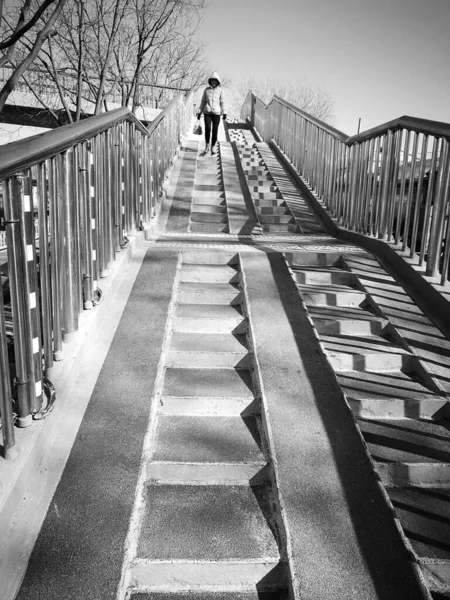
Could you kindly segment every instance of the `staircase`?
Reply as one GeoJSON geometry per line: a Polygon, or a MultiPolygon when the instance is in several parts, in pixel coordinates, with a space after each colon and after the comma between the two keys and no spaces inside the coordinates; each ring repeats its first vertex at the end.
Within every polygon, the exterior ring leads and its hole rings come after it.
{"type": "Polygon", "coordinates": [[[228,221],[222,174],[220,156],[207,154],[199,149],[197,159],[192,202],[189,226],[189,232],[200,234],[219,233],[224,233],[228,232],[228,221]]]}
{"type": "Polygon", "coordinates": [[[436,598],[449,597],[450,566],[450,431],[448,407],[448,395],[450,380],[450,344],[411,301],[399,286],[369,254],[362,252],[353,254],[294,254],[289,260],[301,299],[306,307],[321,344],[352,411],[375,471],[383,484],[409,547],[416,557],[432,589],[436,590],[436,598]]]}
{"type": "Polygon", "coordinates": [[[281,522],[274,508],[277,494],[270,473],[270,456],[261,419],[261,407],[248,333],[248,322],[240,275],[239,257],[234,252],[186,251],[180,254],[160,366],[160,385],[155,394],[155,409],[149,430],[149,443],[144,453],[138,498],[132,518],[130,549],[121,598],[137,598],[166,589],[172,593],[187,592],[189,597],[201,597],[194,590],[219,589],[230,598],[258,598],[263,592],[265,598],[284,598],[287,584],[286,566],[280,557],[285,555],[280,532],[281,522]]]}

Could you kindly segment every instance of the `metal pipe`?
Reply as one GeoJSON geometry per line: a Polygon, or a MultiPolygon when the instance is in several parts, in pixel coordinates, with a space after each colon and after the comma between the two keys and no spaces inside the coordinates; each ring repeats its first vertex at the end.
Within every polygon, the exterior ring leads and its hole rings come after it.
{"type": "Polygon", "coordinates": [[[76,209],[74,195],[74,171],[73,150],[63,153],[62,160],[63,196],[62,200],[63,234],[65,241],[64,251],[62,256],[64,273],[62,296],[63,303],[62,318],[63,337],[64,341],[70,341],[73,335],[78,329],[78,305],[77,300],[79,277],[76,254],[77,246],[75,234],[75,227],[76,209]]]}
{"type": "Polygon", "coordinates": [[[445,222],[445,218],[447,209],[447,197],[449,184],[450,170],[450,162],[449,141],[445,138],[442,143],[442,149],[439,164],[439,171],[437,183],[436,198],[433,208],[433,212],[430,237],[430,250],[427,262],[426,275],[434,278],[439,272],[439,264],[442,246],[442,240],[445,222]]]}
{"type": "Polygon", "coordinates": [[[431,212],[432,203],[434,195],[434,190],[436,178],[437,158],[441,141],[439,138],[435,138],[433,142],[432,157],[431,156],[429,175],[426,193],[424,223],[424,227],[419,259],[419,266],[423,265],[428,244],[430,230],[431,212]]]}
{"type": "MultiPolygon", "coordinates": [[[[420,209],[422,201],[422,189],[425,172],[428,142],[428,135],[423,136],[422,144],[419,167],[419,173],[416,191],[415,204],[410,245],[410,255],[411,259],[415,255],[420,216],[420,209]]],[[[424,224],[422,221],[422,228],[424,224]]]]}
{"type": "Polygon", "coordinates": [[[1,376],[0,395],[0,414],[2,422],[2,432],[4,455],[4,459],[12,458],[12,449],[15,444],[14,419],[13,414],[13,403],[11,389],[11,384],[7,343],[7,337],[4,310],[3,292],[0,296],[0,372],[1,376]]]}
{"type": "Polygon", "coordinates": [[[415,170],[415,166],[417,159],[418,144],[419,138],[419,134],[413,132],[413,146],[411,156],[410,176],[407,197],[407,203],[405,216],[403,228],[403,237],[402,250],[405,251],[407,247],[408,243],[408,237],[407,233],[409,228],[410,217],[413,197],[414,187],[413,183],[415,170]]]}
{"type": "Polygon", "coordinates": [[[51,262],[49,252],[49,242],[50,238],[49,225],[49,201],[47,189],[47,181],[50,176],[48,172],[48,165],[44,163],[38,165],[37,190],[39,228],[39,251],[40,261],[39,265],[40,293],[42,317],[42,333],[45,370],[53,368],[53,338],[50,272],[51,270],[51,262]]]}

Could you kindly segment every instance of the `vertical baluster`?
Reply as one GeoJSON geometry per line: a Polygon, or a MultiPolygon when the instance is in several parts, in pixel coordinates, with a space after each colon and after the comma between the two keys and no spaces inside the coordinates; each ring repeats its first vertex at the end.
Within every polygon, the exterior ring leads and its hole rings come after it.
{"type": "Polygon", "coordinates": [[[441,277],[440,284],[445,285],[449,282],[450,247],[450,216],[447,208],[446,213],[446,223],[445,234],[443,239],[442,258],[441,277]]]}
{"type": "Polygon", "coordinates": [[[32,178],[32,172],[28,171],[23,181],[23,193],[21,197],[21,209],[18,219],[23,219],[21,224],[23,240],[26,250],[25,273],[25,295],[26,317],[29,321],[30,341],[29,353],[30,369],[30,392],[31,412],[38,412],[42,405],[42,359],[40,309],[40,299],[39,294],[36,243],[32,178]]]}
{"type": "MultiPolygon", "coordinates": [[[[410,243],[410,255],[411,259],[415,255],[421,207],[423,190],[423,184],[426,166],[428,141],[428,135],[424,135],[422,141],[422,145],[419,164],[419,171],[414,204],[414,210],[412,226],[412,232],[410,243]]],[[[408,236],[409,238],[409,231],[408,236]]]]}
{"type": "MultiPolygon", "coordinates": [[[[5,322],[3,292],[0,295],[0,372],[1,376],[0,395],[0,413],[2,424],[2,432],[4,455],[4,459],[9,459],[14,457],[13,448],[15,444],[15,437],[12,398],[9,363],[7,344],[6,326],[5,322]]],[[[5,189],[6,182],[3,182],[3,189],[5,189]]]]}
{"type": "Polygon", "coordinates": [[[395,142],[394,131],[388,130],[386,138],[387,148],[383,146],[383,155],[381,179],[382,179],[381,188],[381,195],[379,199],[379,207],[376,226],[379,239],[387,240],[387,229],[389,209],[389,205],[392,200],[391,192],[395,151],[395,142]]]}
{"type": "Polygon", "coordinates": [[[60,200],[62,195],[61,188],[61,170],[60,165],[61,159],[60,155],[48,160],[49,203],[50,245],[50,253],[51,259],[50,270],[52,317],[53,339],[53,360],[59,361],[64,359],[62,335],[61,310],[62,303],[61,296],[62,263],[61,252],[63,245],[63,235],[56,233],[62,231],[62,209],[60,200]]]}
{"type": "Polygon", "coordinates": [[[415,168],[417,160],[418,145],[419,139],[419,134],[413,132],[413,145],[411,157],[409,185],[408,188],[407,199],[407,203],[403,229],[403,237],[402,250],[405,251],[407,247],[408,243],[408,234],[411,212],[413,199],[414,187],[414,178],[415,168]]]}
{"type": "Polygon", "coordinates": [[[360,144],[360,163],[358,173],[358,194],[354,217],[354,227],[357,232],[361,232],[361,225],[362,215],[364,211],[364,201],[367,184],[367,173],[368,153],[369,141],[366,140],[360,144]]]}
{"type": "Polygon", "coordinates": [[[394,238],[394,222],[398,200],[397,199],[397,193],[399,177],[399,168],[402,149],[403,130],[398,130],[394,135],[394,160],[391,178],[390,202],[388,207],[387,224],[387,240],[390,241],[394,238]]]}
{"type": "Polygon", "coordinates": [[[346,146],[343,142],[339,142],[337,173],[336,203],[335,204],[335,213],[334,215],[337,220],[339,220],[341,212],[342,200],[344,181],[344,169],[345,165],[344,160],[345,156],[346,146]]]}
{"type": "Polygon", "coordinates": [[[25,258],[20,228],[20,206],[21,202],[19,199],[22,195],[22,180],[15,176],[4,181],[3,188],[6,235],[8,252],[8,272],[10,285],[11,303],[13,321],[15,365],[16,375],[15,381],[17,389],[18,400],[17,401],[18,422],[19,427],[26,427],[32,424],[31,405],[29,391],[29,374],[28,349],[30,334],[26,317],[25,288],[25,258]]]}
{"type": "Polygon", "coordinates": [[[346,227],[351,230],[355,229],[354,217],[356,208],[360,162],[360,143],[354,143],[352,149],[350,187],[350,192],[348,198],[347,214],[345,219],[346,227]]]}
{"type": "Polygon", "coordinates": [[[111,129],[104,132],[104,176],[106,180],[105,185],[105,211],[106,221],[105,223],[107,235],[107,269],[110,270],[113,266],[116,259],[116,224],[115,205],[114,166],[114,161],[115,147],[111,129]]]}
{"type": "Polygon", "coordinates": [[[381,138],[380,149],[381,156],[376,157],[377,176],[376,179],[377,184],[376,195],[374,193],[375,206],[373,206],[371,216],[371,235],[378,236],[381,210],[380,211],[382,200],[384,176],[387,168],[387,139],[388,135],[384,134],[381,138]]]}
{"type": "Polygon", "coordinates": [[[62,203],[64,248],[63,257],[63,269],[64,275],[63,284],[62,307],[63,305],[62,317],[63,337],[64,341],[69,341],[78,328],[78,289],[79,279],[77,252],[76,226],[75,221],[77,218],[76,202],[74,196],[74,155],[72,151],[68,151],[63,154],[62,161],[62,168],[63,192],[62,203]]]}
{"type": "Polygon", "coordinates": [[[41,319],[45,369],[48,370],[53,367],[53,349],[51,291],[50,275],[51,263],[49,252],[49,201],[47,189],[47,181],[50,181],[50,176],[46,164],[43,163],[37,166],[37,194],[38,208],[39,230],[39,251],[40,261],[39,268],[41,319]]]}
{"type": "Polygon", "coordinates": [[[399,169],[400,183],[400,187],[398,203],[396,214],[395,240],[395,244],[398,244],[400,239],[402,224],[402,218],[404,206],[404,200],[406,185],[406,180],[408,165],[408,159],[411,136],[411,132],[407,130],[403,144],[403,162],[399,169]]]}
{"type": "Polygon", "coordinates": [[[97,196],[98,192],[97,185],[97,166],[95,161],[96,151],[96,145],[95,140],[91,140],[87,145],[88,156],[87,154],[89,168],[88,171],[88,186],[90,201],[91,227],[92,251],[92,286],[93,292],[97,289],[100,276],[98,253],[99,244],[98,237],[98,200],[97,196]]]}
{"type": "Polygon", "coordinates": [[[343,177],[343,192],[341,200],[341,207],[339,219],[340,224],[345,226],[345,222],[347,213],[347,208],[349,200],[350,189],[351,181],[351,168],[352,148],[345,146],[344,168],[343,177]]]}
{"type": "Polygon", "coordinates": [[[335,211],[335,198],[336,172],[336,157],[337,147],[338,141],[334,137],[330,136],[329,157],[328,171],[328,175],[327,196],[328,196],[327,207],[330,211],[333,215],[335,211]]]}
{"type": "Polygon", "coordinates": [[[80,173],[79,178],[80,210],[80,228],[81,264],[81,270],[83,290],[83,306],[87,311],[93,307],[93,291],[92,246],[92,221],[91,208],[90,185],[90,167],[89,156],[87,148],[87,143],[85,142],[78,147],[79,159],[79,169],[80,173]]]}
{"type": "Polygon", "coordinates": [[[439,159],[439,165],[437,183],[433,206],[433,212],[431,225],[429,254],[427,264],[426,275],[434,277],[439,273],[439,264],[441,254],[447,208],[447,198],[450,174],[450,162],[449,141],[443,138],[441,153],[439,159]]]}
{"type": "Polygon", "coordinates": [[[433,142],[432,155],[430,163],[429,177],[428,177],[425,206],[424,219],[424,224],[422,240],[420,251],[419,266],[423,265],[428,246],[430,227],[432,202],[434,197],[434,188],[436,181],[437,158],[439,151],[441,140],[440,138],[434,138],[433,142]]]}

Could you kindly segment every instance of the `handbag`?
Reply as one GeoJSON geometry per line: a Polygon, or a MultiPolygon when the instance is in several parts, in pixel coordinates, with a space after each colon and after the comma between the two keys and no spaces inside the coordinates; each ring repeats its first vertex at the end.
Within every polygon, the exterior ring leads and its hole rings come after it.
{"type": "Polygon", "coordinates": [[[193,133],[196,135],[202,135],[202,127],[198,122],[194,127],[193,133]]]}

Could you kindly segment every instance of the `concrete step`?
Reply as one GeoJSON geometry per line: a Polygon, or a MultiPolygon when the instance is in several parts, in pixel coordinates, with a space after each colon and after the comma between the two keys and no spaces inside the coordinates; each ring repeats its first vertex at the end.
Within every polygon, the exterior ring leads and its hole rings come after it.
{"type": "Polygon", "coordinates": [[[204,249],[186,250],[182,251],[182,259],[183,265],[188,264],[207,264],[222,265],[226,264],[231,265],[231,264],[236,265],[238,262],[238,254],[234,251],[227,251],[209,250],[205,247],[204,249]]]}
{"type": "Polygon", "coordinates": [[[206,162],[197,162],[197,171],[195,177],[195,182],[204,183],[208,183],[214,179],[221,182],[221,174],[217,165],[210,163],[209,160],[206,162]]]}
{"type": "Polygon", "coordinates": [[[218,305],[211,304],[207,305],[203,304],[188,303],[190,304],[176,304],[175,309],[174,318],[194,319],[198,321],[206,320],[223,321],[239,324],[244,319],[240,305],[230,305],[216,304],[218,305]]]}
{"type": "Polygon", "coordinates": [[[277,543],[266,521],[266,515],[270,514],[270,489],[266,486],[257,487],[239,486],[163,485],[159,484],[146,486],[143,500],[144,506],[136,556],[139,560],[177,561],[181,560],[198,561],[215,561],[272,559],[272,567],[280,560],[277,543]],[[266,514],[262,512],[262,507],[266,509],[266,514]]]}
{"type": "Polygon", "coordinates": [[[450,487],[450,431],[447,425],[432,420],[404,419],[384,421],[363,419],[358,419],[358,424],[375,464],[376,471],[385,485],[431,487],[450,487]]]}
{"type": "Polygon", "coordinates": [[[273,178],[267,170],[260,170],[260,172],[256,172],[248,171],[245,173],[250,185],[274,185],[274,181],[273,178]]]}
{"type": "Polygon", "coordinates": [[[220,179],[210,178],[212,179],[202,178],[203,179],[196,178],[194,186],[194,196],[198,194],[203,195],[210,193],[223,192],[223,186],[220,179]]]}
{"type": "Polygon", "coordinates": [[[334,252],[295,252],[291,253],[286,251],[285,256],[288,263],[289,264],[294,267],[314,266],[325,267],[342,267],[343,262],[342,257],[342,253],[334,252]]]}
{"type": "Polygon", "coordinates": [[[228,334],[200,333],[194,334],[178,332],[173,332],[170,339],[169,351],[190,351],[195,352],[222,353],[235,353],[246,354],[248,351],[248,343],[245,335],[241,334],[234,335],[228,334]]]}
{"type": "Polygon", "coordinates": [[[190,223],[189,230],[191,233],[195,233],[199,235],[204,235],[220,233],[229,233],[228,222],[221,223],[194,221],[190,223]]]}
{"type": "Polygon", "coordinates": [[[169,350],[166,355],[166,366],[170,367],[190,369],[193,368],[227,368],[232,367],[236,369],[247,369],[253,366],[253,358],[251,354],[242,352],[216,352],[194,351],[179,351],[169,350]]]}
{"type": "Polygon", "coordinates": [[[190,265],[183,265],[183,266],[180,272],[180,281],[187,282],[195,282],[228,283],[237,283],[238,277],[238,273],[236,269],[227,265],[207,265],[203,264],[197,265],[192,264],[190,265]]]}
{"type": "Polygon", "coordinates": [[[336,372],[349,371],[366,371],[387,372],[401,370],[412,371],[415,364],[415,357],[403,348],[397,345],[391,340],[381,336],[374,335],[369,337],[344,335],[334,336],[324,334],[320,338],[332,366],[336,372]]]}
{"type": "Polygon", "coordinates": [[[213,283],[207,284],[199,282],[180,282],[177,297],[178,304],[230,304],[239,302],[240,290],[233,285],[227,284],[213,283]]]}
{"type": "Polygon", "coordinates": [[[222,215],[226,213],[226,204],[221,202],[215,203],[213,199],[209,199],[207,203],[197,203],[196,200],[193,201],[192,210],[193,213],[209,214],[209,213],[216,214],[222,214],[222,215]]]}
{"type": "Polygon", "coordinates": [[[387,324],[387,320],[379,319],[366,320],[348,319],[334,320],[318,318],[313,319],[315,328],[320,335],[349,336],[355,336],[359,335],[365,337],[374,335],[375,336],[381,336],[384,332],[387,324]]]}
{"type": "MultiPolygon", "coordinates": [[[[284,205],[275,204],[271,204],[267,206],[263,206],[259,205],[257,209],[262,218],[266,215],[270,216],[273,215],[289,215],[292,219],[292,216],[288,208],[284,205]]],[[[274,201],[268,201],[272,203],[274,201]]]]}
{"type": "Polygon", "coordinates": [[[215,198],[213,201],[210,196],[202,197],[195,196],[193,199],[193,204],[196,208],[197,207],[204,205],[222,206],[226,207],[226,202],[224,197],[222,198],[215,198]]]}
{"type": "Polygon", "coordinates": [[[207,186],[217,190],[217,186],[222,185],[222,175],[215,169],[208,173],[203,170],[197,168],[197,173],[195,174],[195,178],[194,189],[204,189],[203,186],[207,186]]]}
{"type": "Polygon", "coordinates": [[[253,400],[253,385],[250,371],[243,369],[237,370],[232,368],[214,369],[199,369],[167,368],[165,378],[163,392],[163,396],[179,397],[184,398],[188,397],[213,398],[227,398],[231,397],[236,398],[245,398],[250,401],[253,400]]]}
{"type": "MultiPolygon", "coordinates": [[[[248,323],[240,318],[226,318],[222,319],[214,318],[182,318],[172,317],[172,331],[176,332],[193,333],[245,333],[248,328],[248,323]]],[[[185,307],[190,305],[178,305],[185,307]]]]}
{"type": "Polygon", "coordinates": [[[198,210],[201,207],[197,207],[192,210],[190,215],[191,221],[205,223],[227,223],[227,218],[226,214],[220,206],[215,210],[204,212],[206,211],[198,210]]]}
{"type": "Polygon", "coordinates": [[[362,291],[352,289],[352,287],[335,285],[316,285],[298,284],[297,286],[301,294],[303,300],[307,306],[313,305],[318,306],[361,306],[366,300],[366,293],[362,291]]]}
{"type": "Polygon", "coordinates": [[[419,558],[436,559],[450,561],[450,521],[449,517],[450,497],[450,489],[434,488],[412,488],[388,487],[387,492],[408,539],[419,558]]]}
{"type": "Polygon", "coordinates": [[[262,199],[257,198],[253,201],[258,210],[262,210],[263,208],[267,208],[267,209],[279,207],[279,208],[283,207],[287,210],[287,206],[285,202],[282,198],[262,199]]]}
{"type": "Polygon", "coordinates": [[[252,166],[244,165],[244,166],[243,170],[247,177],[260,176],[265,176],[270,172],[265,167],[264,165],[252,166]]]}
{"type": "MultiPolygon", "coordinates": [[[[255,591],[235,592],[207,592],[189,591],[177,593],[166,593],[162,592],[154,593],[136,593],[131,595],[130,600],[259,600],[288,600],[288,593],[286,590],[278,589],[275,591],[257,591],[255,586],[255,591]]],[[[231,572],[234,565],[230,565],[230,572],[231,572]]],[[[210,570],[214,571],[213,566],[210,570]]]]}
{"type": "Polygon", "coordinates": [[[283,200],[280,192],[276,190],[270,191],[266,191],[258,189],[260,188],[255,189],[251,188],[250,190],[251,196],[255,204],[262,205],[257,201],[272,200],[283,200]]]}
{"type": "Polygon", "coordinates": [[[194,191],[192,197],[193,195],[193,205],[205,205],[203,204],[216,205],[214,206],[225,204],[225,192],[217,190],[212,192],[200,192],[194,191]]]}
{"type": "Polygon", "coordinates": [[[233,335],[229,334],[195,333],[184,333],[174,332],[171,337],[169,349],[166,355],[166,366],[184,368],[221,367],[248,368],[252,366],[252,356],[248,352],[246,338],[244,334],[233,335]]]}
{"type": "Polygon", "coordinates": [[[252,195],[253,194],[270,193],[274,193],[279,192],[278,188],[275,184],[271,184],[267,182],[262,182],[257,184],[256,186],[253,182],[249,182],[249,189],[252,195]]]}
{"type": "Polygon", "coordinates": [[[357,277],[354,273],[340,269],[326,269],[302,268],[294,267],[293,270],[294,275],[297,282],[303,284],[338,284],[357,287],[358,281],[357,277]]]}
{"type": "Polygon", "coordinates": [[[290,212],[287,212],[287,214],[260,214],[259,218],[260,222],[264,225],[290,224],[295,223],[295,221],[292,216],[290,212]]]}
{"type": "Polygon", "coordinates": [[[251,463],[258,464],[260,469],[265,465],[265,461],[258,420],[254,415],[243,418],[239,416],[227,416],[217,417],[205,416],[161,415],[158,419],[155,442],[151,459],[155,461],[165,461],[179,463],[217,463],[228,463],[251,463]]]}
{"type": "Polygon", "coordinates": [[[298,226],[293,224],[285,223],[262,223],[263,231],[270,233],[298,233],[298,226]]]}

